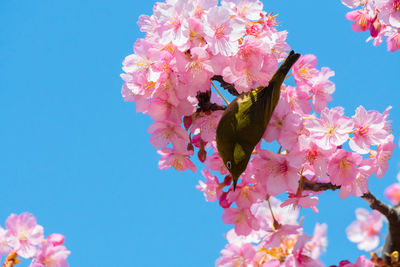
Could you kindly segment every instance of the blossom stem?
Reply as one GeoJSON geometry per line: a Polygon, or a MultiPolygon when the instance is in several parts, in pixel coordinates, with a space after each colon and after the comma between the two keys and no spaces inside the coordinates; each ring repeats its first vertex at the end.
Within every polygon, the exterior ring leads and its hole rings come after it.
{"type": "Polygon", "coordinates": [[[217,92],[226,103],[228,106],[229,104],[229,102],[222,94],[217,88],[212,81],[211,84],[217,92]]]}
{"type": "Polygon", "coordinates": [[[278,229],[279,229],[280,225],[278,221],[276,219],[273,212],[272,207],[269,200],[269,196],[268,195],[267,200],[271,214],[271,215],[273,219],[273,225],[275,230],[278,229]]]}

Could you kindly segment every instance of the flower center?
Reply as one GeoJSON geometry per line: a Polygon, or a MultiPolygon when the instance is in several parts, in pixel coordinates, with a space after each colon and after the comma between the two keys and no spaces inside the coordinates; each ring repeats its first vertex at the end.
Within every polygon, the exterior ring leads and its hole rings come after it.
{"type": "Polygon", "coordinates": [[[184,169],[183,165],[182,165],[178,159],[174,159],[174,161],[169,165],[175,168],[176,170],[183,171],[184,169]]]}
{"type": "Polygon", "coordinates": [[[304,78],[307,78],[311,76],[310,67],[312,66],[309,64],[305,64],[300,70],[300,76],[304,78]]]}
{"type": "Polygon", "coordinates": [[[340,162],[340,168],[343,170],[347,169],[348,166],[352,164],[349,160],[345,159],[342,159],[340,162]]]}
{"type": "Polygon", "coordinates": [[[364,28],[368,25],[369,21],[369,16],[366,14],[363,13],[359,15],[359,17],[358,24],[363,28],[364,28]]]}
{"type": "Polygon", "coordinates": [[[215,31],[215,37],[217,38],[221,38],[224,34],[224,26],[222,26],[218,27],[215,31]]]}
{"type": "Polygon", "coordinates": [[[369,129],[368,124],[367,126],[361,127],[358,129],[358,134],[361,136],[366,136],[368,133],[369,129]]]}
{"type": "Polygon", "coordinates": [[[334,135],[335,129],[335,127],[333,123],[331,123],[328,130],[328,135],[330,135],[330,136],[334,135]]]}
{"type": "Polygon", "coordinates": [[[18,239],[21,241],[25,241],[29,239],[27,238],[25,232],[21,232],[20,234],[19,232],[18,239]]]}

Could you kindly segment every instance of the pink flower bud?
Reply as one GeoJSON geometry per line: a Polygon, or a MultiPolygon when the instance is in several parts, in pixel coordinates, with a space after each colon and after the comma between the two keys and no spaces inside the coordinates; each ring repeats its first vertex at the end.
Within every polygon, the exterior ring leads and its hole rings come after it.
{"type": "Polygon", "coordinates": [[[191,126],[193,121],[192,116],[184,116],[183,119],[183,123],[186,130],[188,130],[191,126]]]}
{"type": "Polygon", "coordinates": [[[48,241],[54,245],[52,246],[58,246],[63,244],[65,240],[65,237],[61,234],[55,233],[48,236],[47,241],[48,241]]]}
{"type": "Polygon", "coordinates": [[[192,141],[193,145],[199,148],[200,148],[201,143],[201,139],[200,134],[197,134],[192,137],[192,141]]]}
{"type": "Polygon", "coordinates": [[[223,192],[220,197],[219,201],[219,205],[223,208],[229,208],[231,206],[232,202],[228,201],[227,197],[228,193],[229,192],[223,192]]]}
{"type": "Polygon", "coordinates": [[[232,182],[232,176],[230,175],[226,175],[223,182],[226,186],[229,186],[232,182]]]}
{"type": "Polygon", "coordinates": [[[205,162],[207,155],[207,153],[204,148],[201,148],[198,152],[197,154],[200,161],[203,163],[205,162]]]}
{"type": "Polygon", "coordinates": [[[370,28],[370,33],[371,37],[375,38],[379,35],[381,28],[381,24],[379,20],[380,19],[375,18],[375,20],[371,23],[370,28]]]}

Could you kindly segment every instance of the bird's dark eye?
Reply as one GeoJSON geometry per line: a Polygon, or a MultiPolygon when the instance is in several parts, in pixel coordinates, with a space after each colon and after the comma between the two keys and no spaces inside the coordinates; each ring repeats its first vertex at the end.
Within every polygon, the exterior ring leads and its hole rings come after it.
{"type": "Polygon", "coordinates": [[[226,162],[226,168],[227,166],[228,170],[230,170],[232,166],[231,167],[231,162],[229,161],[226,162]]]}

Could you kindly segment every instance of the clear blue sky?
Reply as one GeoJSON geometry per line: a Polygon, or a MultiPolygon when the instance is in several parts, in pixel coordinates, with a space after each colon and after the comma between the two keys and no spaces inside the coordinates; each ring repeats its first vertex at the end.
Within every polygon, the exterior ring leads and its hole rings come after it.
{"type": "MultiPolygon", "coordinates": [[[[131,53],[135,39],[143,37],[136,24],[139,14],[151,14],[155,2],[134,0],[106,1],[2,0],[0,4],[0,175],[1,226],[10,213],[32,212],[44,227],[46,236],[57,231],[66,236],[66,245],[72,252],[68,262],[74,267],[131,266],[135,267],[156,266],[212,266],[226,243],[223,234],[232,227],[222,224],[222,210],[217,203],[207,203],[195,187],[201,177],[200,173],[158,170],[159,156],[149,143],[149,134],[145,133],[152,120],[136,112],[134,104],[124,102],[120,94],[121,81],[121,63],[125,56],[131,53]]],[[[284,1],[264,1],[264,10],[277,13],[281,28],[289,32],[288,42],[296,52],[316,54],[320,66],[327,66],[335,71],[336,90],[331,106],[344,105],[347,116],[352,116],[359,105],[382,112],[389,105],[394,106],[390,113],[397,144],[400,127],[400,93],[399,72],[400,52],[387,52],[385,46],[375,47],[365,41],[367,35],[353,32],[344,15],[349,10],[338,1],[284,1]]],[[[307,210],[303,212],[306,231],[311,234],[315,222],[328,222],[329,251],[321,258],[327,265],[336,263],[341,259],[354,260],[359,253],[355,245],[347,241],[344,230],[354,219],[354,210],[358,207],[367,207],[363,201],[352,197],[340,201],[337,191],[321,195],[318,215],[307,210]]],[[[396,147],[389,170],[383,179],[370,178],[370,190],[381,198],[384,188],[395,181],[400,153],[396,147]]]]}

